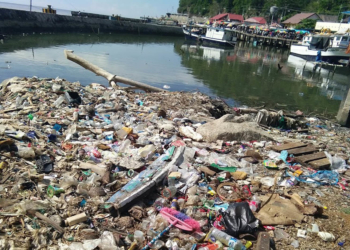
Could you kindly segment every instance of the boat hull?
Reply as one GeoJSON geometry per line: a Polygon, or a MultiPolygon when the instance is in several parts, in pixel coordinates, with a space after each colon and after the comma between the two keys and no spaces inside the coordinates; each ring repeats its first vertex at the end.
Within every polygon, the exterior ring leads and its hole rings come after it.
{"type": "Polygon", "coordinates": [[[234,46],[234,45],[237,40],[236,36],[232,41],[223,40],[221,39],[211,38],[207,37],[192,33],[184,29],[183,30],[183,31],[187,40],[196,40],[203,44],[203,45],[218,46],[226,46],[230,47],[234,46]]]}
{"type": "MultiPolygon", "coordinates": [[[[337,49],[339,48],[335,49],[321,50],[321,60],[329,63],[339,64],[339,60],[343,59],[347,60],[350,58],[350,54],[346,54],[344,49],[337,49]]],[[[291,45],[290,54],[291,55],[296,56],[308,61],[315,61],[316,59],[317,54],[318,50],[310,50],[308,46],[300,45],[291,45]]]]}

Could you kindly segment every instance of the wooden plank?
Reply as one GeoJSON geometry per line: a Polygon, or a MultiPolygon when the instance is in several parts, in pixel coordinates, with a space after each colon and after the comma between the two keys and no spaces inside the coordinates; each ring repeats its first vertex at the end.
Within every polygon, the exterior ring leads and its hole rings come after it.
{"type": "Polygon", "coordinates": [[[308,144],[300,143],[288,143],[284,144],[278,146],[274,146],[270,148],[275,151],[280,151],[287,150],[295,148],[306,147],[307,145],[308,144]]]}
{"type": "Polygon", "coordinates": [[[295,161],[301,163],[306,163],[312,161],[318,160],[324,158],[326,158],[326,156],[324,152],[318,152],[318,153],[306,155],[300,156],[295,158],[295,161]]]}
{"type": "Polygon", "coordinates": [[[256,245],[256,249],[259,250],[270,250],[270,235],[266,232],[260,232],[258,236],[257,244],[256,245]]]}
{"type": "Polygon", "coordinates": [[[293,154],[295,156],[306,154],[308,154],[313,153],[318,151],[318,149],[313,146],[309,146],[307,147],[298,148],[294,149],[288,150],[288,154],[293,154]]]}
{"type": "Polygon", "coordinates": [[[330,165],[330,163],[328,159],[329,158],[325,158],[318,160],[309,162],[310,166],[315,169],[319,170],[320,169],[329,169],[330,165]]]}

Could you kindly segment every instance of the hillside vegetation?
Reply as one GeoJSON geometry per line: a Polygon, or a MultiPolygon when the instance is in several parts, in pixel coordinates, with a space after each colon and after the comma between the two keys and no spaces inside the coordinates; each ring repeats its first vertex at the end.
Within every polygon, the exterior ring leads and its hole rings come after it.
{"type": "Polygon", "coordinates": [[[349,1],[339,0],[295,0],[291,1],[283,0],[180,0],[178,11],[180,13],[190,13],[194,15],[204,16],[208,16],[210,17],[220,13],[229,12],[239,14],[243,14],[245,18],[253,16],[263,16],[269,18],[271,17],[270,12],[270,6],[277,6],[278,10],[274,18],[280,18],[283,20],[297,13],[304,12],[314,12],[321,14],[339,15],[340,19],[342,16],[341,11],[345,11],[349,9],[349,1]]]}

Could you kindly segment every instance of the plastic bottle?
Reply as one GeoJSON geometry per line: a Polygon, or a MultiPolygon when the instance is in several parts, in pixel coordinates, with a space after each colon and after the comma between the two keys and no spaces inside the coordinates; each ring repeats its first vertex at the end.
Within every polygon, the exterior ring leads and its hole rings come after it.
{"type": "Polygon", "coordinates": [[[171,228],[169,232],[169,237],[172,238],[179,237],[180,233],[181,233],[180,229],[176,228],[171,228]]]}
{"type": "Polygon", "coordinates": [[[16,99],[16,108],[19,108],[21,105],[23,100],[22,99],[21,95],[18,95],[16,99]]]}
{"type": "Polygon", "coordinates": [[[59,97],[53,104],[56,108],[57,107],[62,104],[65,99],[65,98],[63,95],[59,97]]]}
{"type": "Polygon", "coordinates": [[[137,140],[137,144],[144,145],[150,144],[149,143],[149,141],[147,136],[141,135],[143,136],[140,136],[137,140]]]}
{"type": "Polygon", "coordinates": [[[215,228],[213,228],[210,233],[210,235],[216,239],[218,241],[219,241],[225,245],[230,247],[231,249],[236,250],[242,250],[242,249],[244,246],[241,241],[215,228]]]}
{"type": "Polygon", "coordinates": [[[249,203],[250,209],[254,212],[255,212],[259,209],[261,201],[260,200],[255,194],[251,199],[251,201],[249,203]]]}
{"type": "Polygon", "coordinates": [[[218,241],[216,243],[208,245],[207,246],[198,248],[198,250],[214,250],[221,249],[222,247],[222,243],[218,241]]]}
{"type": "Polygon", "coordinates": [[[150,224],[152,222],[148,221],[150,220],[144,219],[142,222],[141,226],[144,231],[145,231],[149,230],[150,224]]]}
{"type": "Polygon", "coordinates": [[[128,152],[129,148],[130,144],[131,146],[131,141],[128,139],[124,141],[123,142],[120,147],[119,150],[119,152],[124,153],[128,152]]]}
{"type": "Polygon", "coordinates": [[[315,192],[318,196],[323,197],[325,196],[324,193],[317,189],[316,188],[315,192]]]}
{"type": "Polygon", "coordinates": [[[164,207],[168,204],[167,203],[165,199],[160,197],[161,198],[156,199],[156,200],[153,205],[156,209],[158,211],[159,211],[164,207]]]}
{"type": "Polygon", "coordinates": [[[142,231],[136,230],[134,233],[134,241],[135,239],[138,243],[142,243],[143,242],[145,238],[144,237],[144,233],[142,231]]]}
{"type": "Polygon", "coordinates": [[[156,149],[154,145],[150,144],[138,150],[138,154],[142,157],[144,158],[148,156],[149,154],[153,154],[154,153],[156,149]]]}
{"type": "Polygon", "coordinates": [[[96,157],[92,154],[90,154],[89,157],[89,159],[95,162],[96,163],[100,163],[103,161],[101,159],[96,157]]]}
{"type": "Polygon", "coordinates": [[[24,107],[25,107],[29,106],[29,102],[26,100],[25,100],[22,105],[24,107]]]}
{"type": "Polygon", "coordinates": [[[157,240],[151,247],[151,249],[158,249],[162,248],[165,244],[163,241],[159,240],[157,240]]]}

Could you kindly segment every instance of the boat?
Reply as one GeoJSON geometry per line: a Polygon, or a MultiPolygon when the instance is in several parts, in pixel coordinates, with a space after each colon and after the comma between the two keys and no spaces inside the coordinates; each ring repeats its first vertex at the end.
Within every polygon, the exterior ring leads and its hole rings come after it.
{"type": "Polygon", "coordinates": [[[186,37],[186,38],[193,39],[197,40],[205,44],[213,44],[227,46],[234,46],[237,40],[237,37],[235,31],[231,29],[227,28],[216,27],[210,26],[205,26],[201,26],[189,27],[183,26],[183,31],[186,37]]]}
{"type": "Polygon", "coordinates": [[[332,35],[328,34],[313,35],[304,37],[301,43],[293,44],[291,45],[290,52],[291,55],[296,56],[308,61],[314,61],[319,60],[330,63],[335,64],[341,64],[345,61],[349,60],[350,54],[347,54],[346,51],[349,45],[350,39],[350,35],[348,32],[343,34],[336,34],[332,35]]]}

